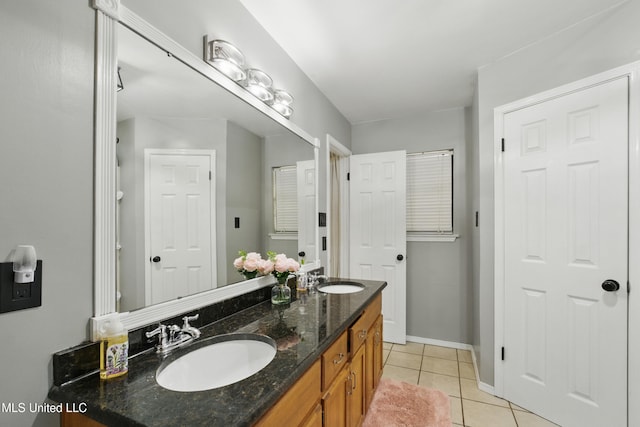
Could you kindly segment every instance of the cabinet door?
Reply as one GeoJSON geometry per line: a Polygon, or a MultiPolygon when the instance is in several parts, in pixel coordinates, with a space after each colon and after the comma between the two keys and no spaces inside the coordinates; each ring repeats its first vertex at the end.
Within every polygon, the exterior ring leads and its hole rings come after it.
{"type": "Polygon", "coordinates": [[[347,412],[347,389],[351,387],[349,379],[350,378],[348,369],[344,369],[340,371],[323,398],[324,420],[324,427],[347,427],[347,420],[346,416],[347,412]]]}
{"type": "Polygon", "coordinates": [[[367,410],[374,394],[376,384],[374,379],[375,375],[375,324],[371,329],[370,333],[367,338],[365,345],[365,410],[367,410]]]}
{"type": "Polygon", "coordinates": [[[347,390],[347,402],[348,426],[351,427],[359,426],[364,419],[365,409],[365,346],[361,346],[359,350],[353,355],[351,362],[348,368],[349,372],[347,390]]]}
{"type": "Polygon", "coordinates": [[[322,414],[323,416],[322,404],[318,403],[311,414],[307,418],[301,425],[301,427],[322,427],[322,420],[323,422],[322,414]]]}
{"type": "Polygon", "coordinates": [[[381,314],[376,321],[373,328],[373,368],[372,377],[373,383],[373,391],[378,385],[382,375],[384,362],[383,357],[383,317],[381,314]]]}

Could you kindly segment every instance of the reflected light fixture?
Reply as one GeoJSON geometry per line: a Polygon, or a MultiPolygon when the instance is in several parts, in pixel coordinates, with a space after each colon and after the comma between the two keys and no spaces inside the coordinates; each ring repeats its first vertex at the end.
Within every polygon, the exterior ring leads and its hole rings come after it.
{"type": "Polygon", "coordinates": [[[246,74],[244,70],[245,64],[245,57],[240,51],[240,50],[230,43],[223,40],[213,40],[208,43],[208,56],[207,61],[217,69],[231,79],[237,82],[243,81],[246,77],[246,74]]]}
{"type": "Polygon", "coordinates": [[[293,102],[293,98],[291,94],[284,90],[278,89],[280,90],[274,90],[274,98],[270,106],[280,114],[286,118],[290,118],[293,112],[291,105],[293,102]]]}
{"type": "Polygon", "coordinates": [[[272,79],[264,72],[258,69],[248,69],[245,84],[247,90],[263,102],[268,102],[273,101],[274,95],[271,89],[272,83],[272,79]]]}

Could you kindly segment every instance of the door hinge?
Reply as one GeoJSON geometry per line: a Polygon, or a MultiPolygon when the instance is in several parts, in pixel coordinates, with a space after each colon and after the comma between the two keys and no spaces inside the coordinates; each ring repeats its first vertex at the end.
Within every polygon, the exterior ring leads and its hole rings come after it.
{"type": "Polygon", "coordinates": [[[505,346],[501,347],[501,360],[504,361],[505,359],[505,347],[503,347],[505,346]]]}
{"type": "Polygon", "coordinates": [[[505,140],[503,137],[501,140],[501,151],[504,152],[505,150],[505,140]]]}
{"type": "Polygon", "coordinates": [[[347,181],[350,181],[350,172],[348,172],[347,175],[347,181]]]}
{"type": "Polygon", "coordinates": [[[475,227],[478,227],[479,225],[479,213],[477,210],[475,213],[475,227]]]}
{"type": "Polygon", "coordinates": [[[209,171],[209,179],[211,182],[212,178],[212,171],[209,171]]]}

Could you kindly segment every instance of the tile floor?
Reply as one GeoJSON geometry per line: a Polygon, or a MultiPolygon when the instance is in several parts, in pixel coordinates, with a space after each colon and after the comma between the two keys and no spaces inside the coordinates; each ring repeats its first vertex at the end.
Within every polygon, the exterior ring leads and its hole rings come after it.
{"type": "Polygon", "coordinates": [[[401,345],[388,343],[384,343],[384,366],[383,377],[393,378],[407,382],[444,391],[450,396],[452,421],[454,426],[477,427],[551,427],[556,425],[507,401],[494,396],[478,389],[475,372],[470,351],[408,342],[406,345],[401,345]]]}

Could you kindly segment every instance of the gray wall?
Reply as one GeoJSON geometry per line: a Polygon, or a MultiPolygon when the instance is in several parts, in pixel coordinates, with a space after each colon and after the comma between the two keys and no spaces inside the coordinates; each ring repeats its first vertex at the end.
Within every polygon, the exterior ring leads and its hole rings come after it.
{"type": "Polygon", "coordinates": [[[406,149],[408,153],[454,148],[454,233],[461,235],[455,242],[407,242],[407,334],[411,336],[461,343],[472,343],[471,313],[472,305],[471,272],[469,268],[469,247],[471,240],[468,227],[467,186],[466,170],[468,165],[467,152],[467,112],[463,108],[423,114],[407,118],[354,125],[352,132],[352,154],[371,153],[406,149]]]}
{"type": "Polygon", "coordinates": [[[480,380],[490,385],[494,383],[493,357],[494,353],[494,242],[493,135],[493,109],[498,106],[640,59],[640,32],[637,27],[640,14],[640,0],[631,0],[614,9],[584,21],[566,30],[479,70],[478,77],[478,129],[479,151],[478,160],[480,227],[478,252],[479,256],[479,306],[474,321],[479,324],[480,380]]]}
{"type": "MultiPolygon", "coordinates": [[[[69,0],[48,3],[37,0],[5,0],[0,3],[0,46],[2,66],[0,113],[2,124],[0,128],[0,224],[0,260],[6,261],[17,244],[32,244],[43,261],[43,291],[41,307],[16,312],[0,314],[0,402],[9,403],[43,403],[52,381],[51,354],[57,351],[78,344],[88,337],[88,318],[92,315],[93,281],[93,141],[94,14],[88,3],[69,0]]],[[[28,412],[21,414],[0,413],[0,426],[58,426],[58,415],[34,414],[28,412]]]]}
{"type": "Polygon", "coordinates": [[[263,229],[261,221],[262,195],[261,189],[264,152],[264,143],[263,139],[230,122],[227,128],[227,167],[228,189],[226,197],[226,208],[227,212],[226,225],[226,251],[225,268],[227,272],[227,283],[237,282],[243,279],[233,266],[233,261],[237,256],[239,250],[260,252],[266,258],[266,249],[262,249],[263,236],[267,233],[263,229]],[[234,217],[240,218],[240,228],[236,229],[234,225],[234,217]]]}
{"type": "MultiPolygon", "coordinates": [[[[7,344],[0,349],[0,403],[43,403],[52,382],[51,354],[77,344],[88,338],[88,320],[93,314],[93,106],[95,14],[89,3],[66,0],[47,2],[36,0],[5,0],[0,3],[0,25],[3,35],[0,39],[3,69],[0,87],[3,95],[0,101],[0,170],[2,207],[0,211],[0,259],[7,260],[17,244],[33,244],[44,263],[42,307],[0,315],[1,327],[0,341],[7,344]]],[[[255,65],[263,68],[296,96],[294,121],[313,135],[336,134],[346,145],[350,144],[350,125],[237,1],[228,0],[212,2],[202,0],[185,2],[132,0],[124,5],[136,4],[136,10],[200,56],[202,37],[209,30],[236,42],[255,65]]],[[[58,426],[58,414],[0,414],[0,426],[58,426]]]]}

